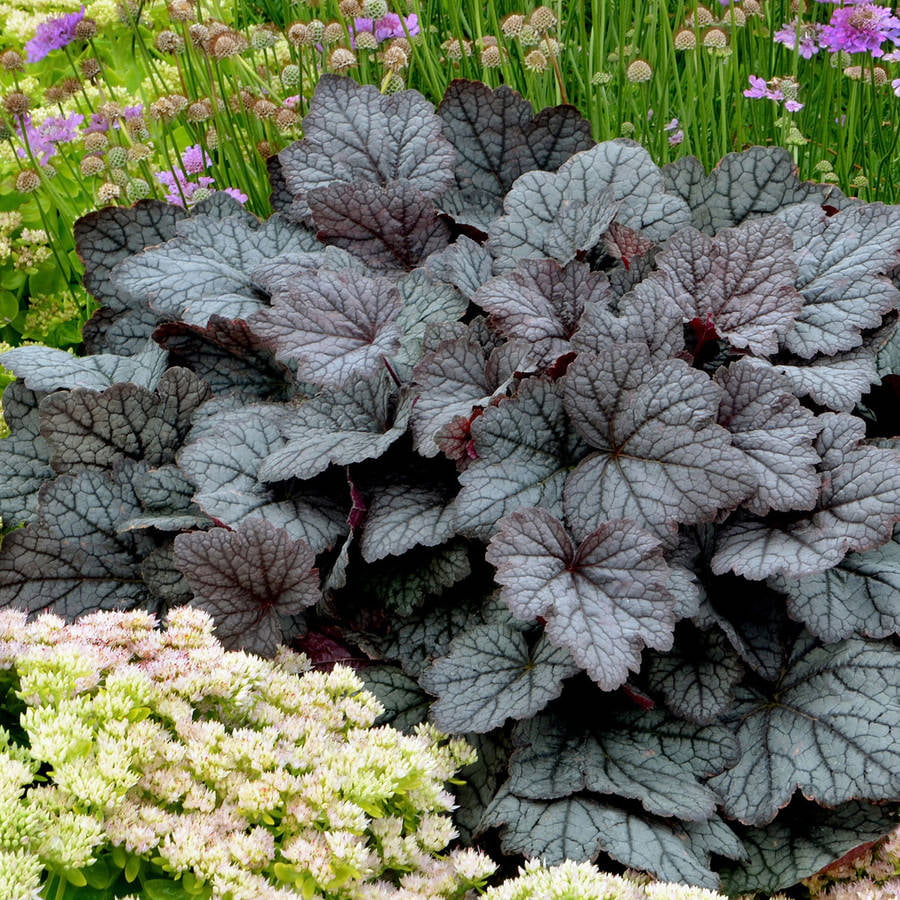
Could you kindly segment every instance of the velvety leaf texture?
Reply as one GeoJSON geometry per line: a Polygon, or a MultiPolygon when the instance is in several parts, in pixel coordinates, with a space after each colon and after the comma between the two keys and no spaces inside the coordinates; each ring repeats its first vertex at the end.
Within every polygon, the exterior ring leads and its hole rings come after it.
{"type": "Polygon", "coordinates": [[[503,587],[502,598],[516,617],[527,620],[542,617],[546,622],[545,631],[552,644],[566,648],[603,690],[613,690],[640,666],[640,651],[646,646],[668,650],[672,645],[675,600],[665,589],[669,574],[657,541],[632,523],[621,521],[608,522],[587,536],[576,548],[559,520],[543,509],[523,509],[502,519],[485,557],[497,570],[496,579],[503,587]]]}
{"type": "Polygon", "coordinates": [[[292,540],[284,530],[262,519],[249,518],[233,531],[220,528],[178,535],[175,540],[175,560],[194,592],[194,604],[213,615],[217,636],[225,647],[237,648],[267,656],[273,655],[282,638],[281,616],[295,616],[319,600],[318,570],[314,567],[315,557],[313,550],[303,540],[292,540]]]}

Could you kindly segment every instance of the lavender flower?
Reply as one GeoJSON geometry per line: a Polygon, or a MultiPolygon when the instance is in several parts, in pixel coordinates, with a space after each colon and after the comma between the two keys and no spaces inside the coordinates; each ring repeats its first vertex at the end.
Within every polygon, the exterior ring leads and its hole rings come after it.
{"type": "MultiPolygon", "coordinates": [[[[30,115],[24,118],[24,136],[33,155],[39,159],[40,164],[44,166],[48,164],[50,158],[56,154],[56,145],[60,143],[67,143],[76,139],[79,135],[78,128],[84,120],[84,116],[78,113],[73,113],[64,118],[51,116],[47,118],[38,126],[33,126],[30,115]]],[[[28,154],[24,148],[17,148],[17,153],[20,158],[26,158],[28,154]]],[[[20,138],[24,138],[22,132],[17,125],[16,130],[20,138]]]]}
{"type": "Polygon", "coordinates": [[[900,97],[900,78],[892,80],[891,85],[893,90],[896,96],[900,97]]]}
{"type": "Polygon", "coordinates": [[[886,41],[900,42],[900,19],[892,15],[891,9],[868,3],[840,8],[834,11],[830,23],[822,28],[820,43],[833,52],[842,50],[848,53],[869,52],[874,58],[885,55],[880,46],[886,41]]]}
{"type": "Polygon", "coordinates": [[[808,60],[819,50],[818,39],[823,26],[818,23],[799,23],[796,18],[790,23],[784,24],[773,36],[773,40],[784,45],[790,49],[795,49],[799,33],[799,55],[808,60]]]}
{"type": "Polygon", "coordinates": [[[769,88],[766,81],[762,78],[750,74],[749,79],[752,88],[743,90],[743,95],[748,98],[755,99],[759,99],[764,98],[778,101],[783,99],[783,93],[779,90],[773,90],[769,88]]]}
{"type": "Polygon", "coordinates": [[[670,146],[676,146],[683,142],[685,136],[683,131],[677,118],[672,118],[670,122],[663,126],[664,131],[669,132],[668,142],[670,146]]]}
{"type": "Polygon", "coordinates": [[[75,40],[75,26],[84,19],[85,11],[83,4],[78,12],[70,13],[57,18],[48,20],[38,25],[34,37],[26,43],[27,61],[36,62],[45,58],[51,51],[63,48],[75,40]]]}
{"type": "Polygon", "coordinates": [[[186,173],[191,174],[198,174],[206,170],[212,164],[212,160],[202,149],[199,144],[188,147],[182,152],[182,165],[186,173]]]}
{"type": "MultiPolygon", "coordinates": [[[[407,31],[410,36],[415,36],[419,34],[418,18],[416,14],[411,14],[402,20],[398,14],[389,13],[377,20],[366,18],[354,18],[353,32],[367,31],[373,33],[378,42],[391,38],[406,37],[407,31]],[[404,22],[406,27],[404,32],[404,22]]],[[[355,45],[351,37],[351,45],[355,45]]]]}
{"type": "Polygon", "coordinates": [[[238,189],[233,187],[228,187],[223,189],[223,192],[227,194],[242,204],[246,203],[248,199],[247,195],[238,189]]]}

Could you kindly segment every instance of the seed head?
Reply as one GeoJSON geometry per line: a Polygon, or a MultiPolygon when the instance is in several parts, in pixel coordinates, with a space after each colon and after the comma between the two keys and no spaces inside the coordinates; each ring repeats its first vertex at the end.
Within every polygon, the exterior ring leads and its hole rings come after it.
{"type": "Polygon", "coordinates": [[[609,73],[600,71],[593,74],[591,80],[591,84],[598,86],[609,84],[613,80],[613,76],[609,73]]]}
{"type": "Polygon", "coordinates": [[[105,152],[109,144],[109,140],[106,134],[102,132],[92,132],[84,136],[84,146],[87,151],[91,153],[100,153],[105,152]]]}
{"type": "Polygon", "coordinates": [[[200,187],[193,191],[191,198],[192,205],[198,203],[211,197],[213,192],[208,188],[200,187]]]}
{"type": "Polygon", "coordinates": [[[357,50],[365,50],[369,51],[374,50],[378,47],[378,41],[373,32],[363,30],[355,33],[355,45],[357,50]]]}
{"type": "Polygon", "coordinates": [[[328,61],[329,68],[336,72],[343,72],[356,65],[357,61],[355,54],[349,49],[341,47],[337,47],[329,54],[328,61]]]}
{"type": "Polygon", "coordinates": [[[744,0],[743,9],[745,16],[763,17],[763,10],[761,4],[756,0],[744,0]]]}
{"type": "Polygon", "coordinates": [[[868,187],[869,183],[868,178],[864,175],[860,174],[851,179],[850,183],[850,187],[857,189],[868,187]]]}
{"type": "Polygon", "coordinates": [[[456,61],[460,60],[465,56],[471,56],[472,52],[472,46],[470,41],[462,42],[458,39],[454,38],[445,41],[441,44],[441,48],[448,60],[456,61]]]}
{"type": "Polygon", "coordinates": [[[709,48],[720,49],[726,47],[728,43],[727,35],[720,28],[712,28],[707,31],[703,37],[703,46],[709,48]]]}
{"type": "Polygon", "coordinates": [[[412,52],[412,43],[405,37],[397,37],[392,39],[389,46],[394,47],[398,47],[404,51],[409,56],[412,52]]]}
{"type": "Polygon", "coordinates": [[[89,154],[83,157],[80,163],[80,168],[81,174],[87,177],[95,176],[100,174],[105,170],[105,165],[102,159],[96,155],[89,154]]]}
{"type": "Polygon", "coordinates": [[[86,79],[93,80],[100,74],[101,68],[99,62],[94,58],[86,58],[80,62],[79,67],[82,74],[86,79]]]}
{"type": "Polygon", "coordinates": [[[196,18],[196,10],[194,4],[187,0],[173,0],[168,5],[167,10],[171,20],[177,22],[193,22],[196,18]]]}
{"type": "Polygon", "coordinates": [[[285,66],[282,70],[280,77],[282,84],[285,88],[294,88],[300,85],[301,75],[299,67],[293,63],[285,66]]]}
{"type": "Polygon", "coordinates": [[[535,72],[545,72],[548,66],[548,60],[544,53],[537,49],[533,49],[526,54],[523,61],[526,68],[535,72]]]}
{"type": "Polygon", "coordinates": [[[346,18],[353,18],[362,16],[362,5],[356,0],[340,0],[338,5],[340,14],[346,18]]]}
{"type": "Polygon", "coordinates": [[[696,23],[700,27],[705,27],[713,24],[715,20],[710,10],[704,6],[699,5],[695,13],[688,16],[686,21],[689,26],[692,26],[696,23]]]}
{"type": "Polygon", "coordinates": [[[215,128],[209,128],[205,135],[206,146],[210,149],[217,149],[219,145],[218,133],[215,128]]]}
{"type": "Polygon", "coordinates": [[[405,51],[399,46],[393,45],[386,49],[383,55],[383,62],[385,67],[393,71],[397,72],[405,68],[408,64],[408,57],[405,51]]]}
{"type": "Polygon", "coordinates": [[[307,25],[307,29],[310,43],[314,44],[321,42],[324,36],[325,28],[325,23],[318,19],[312,19],[307,25]]]}
{"type": "Polygon", "coordinates": [[[498,39],[492,35],[484,35],[477,40],[477,43],[480,49],[485,49],[489,47],[498,47],[499,45],[498,39]]]}
{"type": "Polygon", "coordinates": [[[9,49],[0,53],[0,68],[6,71],[22,71],[24,68],[24,59],[20,53],[13,49],[9,49]]]}
{"type": "Polygon", "coordinates": [[[114,168],[109,171],[108,177],[109,181],[121,187],[126,187],[130,179],[130,177],[124,168],[114,168]]]}
{"type": "Polygon", "coordinates": [[[152,155],[152,151],[150,147],[145,144],[137,142],[132,145],[126,150],[128,161],[133,162],[139,162],[149,159],[152,155]]]}
{"type": "Polygon", "coordinates": [[[527,21],[522,27],[518,35],[518,39],[521,46],[526,47],[535,46],[539,44],[541,36],[536,28],[527,21]]]}
{"type": "Polygon", "coordinates": [[[38,172],[32,169],[26,169],[19,172],[16,181],[16,190],[22,193],[30,193],[35,191],[40,187],[41,181],[41,177],[38,172]]]}
{"type": "Polygon", "coordinates": [[[279,130],[286,130],[294,126],[298,122],[299,118],[296,112],[286,107],[282,107],[275,115],[274,119],[276,126],[279,130]]]}
{"type": "Polygon", "coordinates": [[[109,181],[101,184],[97,190],[97,198],[100,203],[110,203],[120,197],[121,193],[121,186],[109,181]]]}
{"type": "Polygon", "coordinates": [[[649,81],[652,76],[652,68],[645,60],[639,59],[632,62],[626,69],[626,79],[632,83],[640,83],[649,81]]]}
{"type": "Polygon", "coordinates": [[[97,23],[93,19],[87,18],[82,18],[74,27],[73,32],[75,39],[90,41],[96,36],[98,29],[97,23]]]}
{"type": "Polygon", "coordinates": [[[481,65],[485,68],[497,68],[501,66],[503,62],[503,55],[500,48],[494,45],[489,45],[480,52],[480,59],[481,65]]]}
{"type": "Polygon", "coordinates": [[[746,25],[746,14],[739,6],[731,5],[726,13],[721,18],[720,24],[725,25],[731,25],[732,23],[737,27],[742,27],[746,25]]]}
{"type": "Polygon", "coordinates": [[[173,31],[168,29],[162,31],[157,35],[154,43],[157,50],[164,53],[173,54],[177,54],[182,52],[184,48],[184,40],[180,35],[173,31]]]}
{"type": "Polygon", "coordinates": [[[620,132],[623,137],[630,137],[634,134],[635,130],[635,126],[632,122],[628,121],[622,121],[620,128],[620,132]]]}
{"type": "Polygon", "coordinates": [[[5,120],[0,119],[0,140],[6,140],[10,139],[13,135],[13,131],[5,120]]]}
{"type": "Polygon", "coordinates": [[[304,46],[311,43],[309,34],[309,30],[306,24],[301,22],[295,22],[288,27],[286,35],[288,42],[295,47],[304,46]]]}
{"type": "Polygon", "coordinates": [[[562,48],[562,46],[559,41],[554,38],[546,37],[541,42],[540,47],[546,54],[552,57],[558,56],[562,48]]]}
{"type": "Polygon", "coordinates": [[[209,30],[204,24],[194,24],[189,27],[189,35],[192,45],[196,48],[204,47],[210,36],[209,30]]]}
{"type": "Polygon", "coordinates": [[[124,114],[122,106],[114,102],[107,102],[97,107],[97,112],[104,118],[110,121],[122,118],[124,114]]]}
{"type": "Polygon", "coordinates": [[[57,84],[46,89],[44,96],[45,101],[49,103],[60,103],[66,99],[67,95],[63,89],[57,84]]]}
{"type": "Polygon", "coordinates": [[[264,159],[266,159],[274,153],[275,151],[269,141],[264,140],[257,143],[256,146],[257,153],[264,159]]]}
{"type": "Polygon", "coordinates": [[[111,167],[121,169],[127,164],[127,151],[125,147],[118,145],[110,146],[107,156],[108,163],[111,167]]]}
{"type": "Polygon", "coordinates": [[[207,51],[211,57],[217,60],[234,57],[242,53],[248,49],[249,43],[246,37],[239,32],[229,30],[210,38],[207,44],[207,51]]]}
{"type": "Polygon", "coordinates": [[[525,23],[525,18],[522,14],[516,13],[512,13],[503,18],[500,25],[502,33],[509,38],[515,38],[520,34],[522,27],[525,23]]]}
{"type": "Polygon", "coordinates": [[[363,5],[363,17],[370,18],[376,20],[380,19],[387,15],[389,9],[386,0],[364,0],[363,5]]]}
{"type": "Polygon", "coordinates": [[[151,191],[150,185],[143,179],[135,178],[128,181],[126,188],[126,195],[128,200],[132,202],[148,197],[151,191]]]}
{"type": "Polygon", "coordinates": [[[335,21],[327,24],[323,32],[322,42],[325,47],[331,46],[346,38],[347,34],[345,27],[340,23],[335,21]]]}
{"type": "Polygon", "coordinates": [[[674,46],[676,50],[680,51],[695,50],[697,43],[696,34],[691,29],[682,29],[675,34],[674,39],[674,46]]]}
{"type": "Polygon", "coordinates": [[[381,87],[381,92],[386,95],[395,94],[405,89],[405,82],[402,76],[398,72],[391,71],[384,77],[381,87]]]}
{"type": "Polygon", "coordinates": [[[15,117],[22,117],[26,115],[31,107],[31,100],[29,96],[19,91],[14,91],[4,97],[2,103],[3,108],[8,115],[15,117]]]}
{"type": "Polygon", "coordinates": [[[254,29],[250,41],[251,47],[256,50],[262,50],[273,46],[277,43],[279,35],[273,26],[264,24],[254,29]]]}
{"type": "Polygon", "coordinates": [[[541,34],[553,28],[559,23],[556,15],[548,6],[539,6],[532,11],[529,17],[529,24],[541,34]]]}
{"type": "Polygon", "coordinates": [[[267,99],[263,98],[258,100],[253,104],[252,109],[253,113],[261,120],[271,118],[276,114],[279,108],[276,104],[267,99]]]}
{"type": "Polygon", "coordinates": [[[142,141],[148,140],[150,136],[149,130],[143,117],[136,117],[125,121],[125,127],[131,137],[137,140],[142,141]]]}
{"type": "Polygon", "coordinates": [[[202,99],[189,104],[185,111],[185,116],[188,122],[196,123],[205,121],[212,117],[212,107],[209,99],[202,99]]]}
{"type": "Polygon", "coordinates": [[[152,119],[164,122],[171,122],[177,115],[177,110],[166,97],[161,97],[151,103],[149,109],[149,114],[152,119]]]}

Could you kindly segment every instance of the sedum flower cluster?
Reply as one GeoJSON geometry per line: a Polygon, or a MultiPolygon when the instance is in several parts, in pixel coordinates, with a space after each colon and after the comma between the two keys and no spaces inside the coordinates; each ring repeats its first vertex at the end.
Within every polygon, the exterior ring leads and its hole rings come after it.
{"type": "Polygon", "coordinates": [[[383,709],[350,668],[308,672],[306,658],[282,648],[273,661],[223,649],[213,635],[212,620],[202,611],[186,607],[170,612],[164,631],[147,612],[98,612],[71,624],[47,614],[28,622],[23,612],[0,612],[0,774],[0,899],[30,897],[48,879],[91,886],[97,867],[135,884],[128,889],[137,895],[145,878],[178,880],[189,893],[225,900],[296,900],[366,900],[459,898],[485,880],[495,866],[482,854],[465,850],[441,853],[456,834],[448,814],[454,803],[444,784],[474,756],[463,740],[448,740],[425,725],[411,735],[373,725],[383,709]]]}
{"type": "Polygon", "coordinates": [[[889,900],[900,897],[900,825],[882,840],[872,845],[866,845],[844,857],[803,882],[815,900],[889,900]]]}

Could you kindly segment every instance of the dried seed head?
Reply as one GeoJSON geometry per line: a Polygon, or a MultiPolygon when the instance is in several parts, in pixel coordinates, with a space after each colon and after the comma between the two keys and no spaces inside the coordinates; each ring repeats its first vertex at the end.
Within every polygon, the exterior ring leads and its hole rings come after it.
{"type": "Polygon", "coordinates": [[[24,59],[20,53],[12,49],[0,53],[0,68],[6,71],[22,71],[24,67],[24,59]]]}
{"type": "Polygon", "coordinates": [[[357,64],[357,60],[355,55],[351,50],[341,47],[337,47],[331,52],[328,58],[328,65],[334,72],[343,72],[357,64]]]}
{"type": "Polygon", "coordinates": [[[543,33],[553,28],[559,23],[556,15],[548,6],[539,6],[531,12],[528,20],[530,25],[540,33],[543,33]]]}
{"type": "Polygon", "coordinates": [[[408,57],[405,51],[398,46],[394,45],[387,48],[383,55],[383,62],[386,68],[396,72],[401,70],[408,65],[408,57]]]}
{"type": "Polygon", "coordinates": [[[600,71],[593,74],[591,80],[591,84],[599,86],[610,84],[614,77],[609,73],[600,71]]]}
{"type": "Polygon", "coordinates": [[[262,140],[256,144],[256,152],[264,159],[266,159],[274,153],[275,151],[269,141],[262,140]]]}
{"type": "Polygon", "coordinates": [[[109,203],[119,198],[121,194],[121,187],[115,183],[109,182],[105,182],[97,188],[97,198],[100,203],[109,203]]]}
{"type": "Polygon", "coordinates": [[[378,46],[378,41],[373,32],[367,31],[360,31],[355,33],[354,42],[357,50],[375,50],[378,46]]]}
{"type": "Polygon", "coordinates": [[[256,50],[262,50],[273,46],[278,42],[279,35],[272,25],[263,24],[255,28],[250,38],[251,47],[256,50]]]}
{"type": "Polygon", "coordinates": [[[219,145],[218,133],[215,128],[209,128],[205,135],[206,146],[210,149],[217,149],[219,145]]]}
{"type": "Polygon", "coordinates": [[[481,65],[485,68],[497,68],[501,66],[503,62],[503,55],[499,46],[488,46],[481,51],[480,58],[481,65]]]}
{"type": "Polygon", "coordinates": [[[743,9],[745,16],[750,16],[763,17],[763,10],[761,4],[758,0],[744,0],[743,9]]]}
{"type": "Polygon", "coordinates": [[[79,93],[81,88],[81,82],[77,79],[73,77],[66,77],[58,84],[66,93],[67,97],[71,97],[79,93]]]}
{"type": "Polygon", "coordinates": [[[289,64],[284,67],[281,72],[280,77],[282,84],[285,88],[296,88],[300,83],[301,79],[301,75],[299,67],[293,64],[289,64]]]}
{"type": "Polygon", "coordinates": [[[715,20],[710,10],[704,6],[699,5],[695,13],[688,15],[686,22],[690,27],[696,24],[701,27],[705,27],[713,24],[715,20]]]}
{"type": "Polygon", "coordinates": [[[4,97],[2,103],[3,108],[10,116],[17,117],[25,116],[31,108],[31,100],[29,96],[19,91],[14,91],[4,97]]]}
{"type": "Polygon", "coordinates": [[[526,47],[535,46],[539,44],[541,36],[537,29],[527,21],[522,27],[518,35],[518,39],[521,46],[526,47]]]}
{"type": "Polygon", "coordinates": [[[295,111],[283,106],[275,115],[274,119],[276,126],[279,130],[286,130],[294,126],[298,122],[299,117],[295,111]]]}
{"type": "Polygon", "coordinates": [[[168,5],[167,9],[170,19],[177,22],[192,22],[196,20],[196,10],[194,4],[188,0],[173,0],[168,5]]]}
{"type": "Polygon", "coordinates": [[[471,56],[472,50],[471,43],[467,41],[464,43],[457,39],[453,38],[445,41],[441,44],[441,48],[448,60],[456,61],[461,60],[464,56],[471,56]]]}
{"type": "Polygon", "coordinates": [[[121,187],[125,187],[129,183],[130,177],[124,168],[114,168],[110,170],[108,177],[109,181],[121,187]]]}
{"type": "Polygon", "coordinates": [[[177,110],[165,96],[152,102],[149,107],[149,114],[151,118],[157,121],[168,122],[172,121],[177,115],[177,110]]]}
{"type": "Polygon", "coordinates": [[[481,50],[491,47],[498,47],[499,45],[498,39],[495,36],[487,34],[477,39],[476,43],[481,50]]]}
{"type": "Polygon", "coordinates": [[[398,37],[393,39],[392,39],[389,46],[395,46],[400,48],[409,56],[412,52],[412,43],[405,37],[398,37]]]}
{"type": "Polygon", "coordinates": [[[370,18],[376,20],[380,19],[387,15],[389,10],[386,0],[364,0],[363,5],[363,17],[370,18]]]}
{"type": "Polygon", "coordinates": [[[180,35],[173,31],[168,29],[162,31],[157,35],[154,43],[157,50],[164,53],[173,54],[177,54],[182,52],[184,48],[184,40],[180,35]]]}
{"type": "Polygon", "coordinates": [[[132,202],[148,197],[151,192],[150,184],[143,179],[135,178],[128,181],[126,188],[126,195],[128,200],[132,202]]]}
{"type": "Polygon", "coordinates": [[[13,136],[13,131],[5,120],[0,119],[0,140],[7,140],[13,136]]]}
{"type": "Polygon", "coordinates": [[[106,134],[101,132],[92,132],[84,136],[84,147],[89,153],[105,152],[109,144],[109,140],[106,134]]]}
{"type": "Polygon", "coordinates": [[[346,18],[353,18],[362,16],[362,5],[356,0],[340,0],[338,5],[340,14],[346,18]]]}
{"type": "Polygon", "coordinates": [[[131,137],[141,141],[148,140],[150,136],[149,130],[143,117],[136,117],[125,121],[125,127],[131,137]]]}
{"type": "Polygon", "coordinates": [[[101,70],[99,62],[94,58],[86,58],[79,63],[79,68],[83,76],[87,79],[94,79],[99,75],[101,70]]]}
{"type": "Polygon", "coordinates": [[[649,81],[652,76],[652,68],[645,60],[639,59],[632,62],[626,69],[626,79],[632,83],[640,83],[649,81]]]}
{"type": "Polygon", "coordinates": [[[210,38],[207,44],[207,51],[212,58],[218,60],[234,57],[249,49],[249,43],[244,35],[236,31],[227,31],[210,38]]]}
{"type": "Polygon", "coordinates": [[[728,42],[727,36],[724,31],[718,28],[711,28],[703,35],[703,46],[709,48],[721,49],[727,46],[728,42]]]}
{"type": "Polygon", "coordinates": [[[91,40],[96,36],[98,29],[97,23],[93,19],[87,18],[82,18],[75,26],[73,30],[74,38],[81,40],[91,40]]]}
{"type": "Polygon", "coordinates": [[[322,41],[323,45],[327,47],[331,46],[347,38],[347,29],[340,23],[335,21],[327,24],[324,30],[322,41]]]}
{"type": "Polygon", "coordinates": [[[876,85],[883,85],[887,83],[888,79],[888,74],[886,70],[880,66],[874,66],[872,70],[872,77],[876,85]]]}
{"type": "Polygon", "coordinates": [[[255,102],[252,107],[252,111],[258,118],[263,119],[272,118],[278,111],[279,107],[274,103],[267,99],[263,98],[255,102]]]}
{"type": "Polygon", "coordinates": [[[144,143],[136,142],[126,150],[128,161],[133,162],[139,162],[149,159],[152,155],[152,149],[144,143]]]}
{"type": "Polygon", "coordinates": [[[124,111],[120,104],[109,101],[97,107],[97,111],[101,116],[110,121],[114,121],[123,117],[124,111]]]}
{"type": "Polygon", "coordinates": [[[548,66],[548,60],[544,53],[537,49],[533,49],[526,54],[523,61],[526,68],[535,72],[545,72],[548,66]]]}
{"type": "Polygon", "coordinates": [[[35,191],[40,187],[41,181],[41,177],[38,172],[32,169],[26,169],[19,172],[16,181],[16,190],[22,193],[30,193],[35,191]]]}
{"type": "Polygon", "coordinates": [[[861,80],[862,78],[863,71],[862,67],[858,65],[848,66],[843,69],[843,74],[852,80],[861,80]]]}
{"type": "Polygon", "coordinates": [[[696,34],[691,29],[682,29],[675,34],[674,39],[674,46],[677,51],[685,51],[695,49],[697,44],[696,34]]]}
{"type": "Polygon", "coordinates": [[[405,89],[405,82],[402,76],[398,73],[393,71],[388,73],[382,81],[381,92],[386,95],[395,94],[405,89]]]}
{"type": "Polygon", "coordinates": [[[69,96],[65,90],[59,85],[55,85],[48,88],[45,92],[44,97],[46,102],[51,103],[60,103],[69,96]]]}
{"type": "Polygon", "coordinates": [[[85,155],[80,162],[80,173],[86,177],[90,177],[98,175],[104,171],[105,167],[103,160],[98,155],[85,155]]]}
{"type": "Polygon", "coordinates": [[[731,5],[726,13],[721,17],[720,24],[727,25],[733,25],[737,27],[742,27],[746,25],[746,15],[742,8],[735,5],[731,5]]]}
{"type": "Polygon", "coordinates": [[[554,38],[546,37],[541,42],[540,47],[546,54],[552,57],[558,56],[562,48],[562,46],[559,41],[554,38]]]}
{"type": "Polygon", "coordinates": [[[185,117],[188,122],[196,123],[205,121],[212,117],[212,107],[210,101],[206,99],[202,99],[189,104],[185,111],[185,117]]]}
{"type": "Polygon", "coordinates": [[[170,94],[167,98],[170,103],[176,111],[178,113],[183,112],[189,104],[188,98],[180,94],[170,94]]]}
{"type": "Polygon", "coordinates": [[[223,22],[218,20],[211,20],[205,24],[211,39],[220,34],[227,33],[232,30],[230,26],[223,22]]]}
{"type": "Polygon", "coordinates": [[[288,42],[295,47],[304,46],[311,43],[309,34],[309,30],[306,24],[301,22],[295,22],[288,27],[286,35],[288,42]]]}
{"type": "Polygon", "coordinates": [[[320,43],[324,35],[325,23],[318,19],[312,19],[307,25],[307,29],[310,43],[320,43]]]}
{"type": "Polygon", "coordinates": [[[502,33],[509,38],[515,38],[520,34],[522,27],[525,23],[525,18],[522,14],[516,13],[512,13],[502,19],[500,25],[502,33]]]}
{"type": "Polygon", "coordinates": [[[189,35],[192,45],[196,48],[204,47],[210,36],[209,30],[204,24],[194,24],[189,27],[189,35]]]}
{"type": "Polygon", "coordinates": [[[120,169],[124,167],[127,163],[127,151],[125,147],[119,145],[115,145],[109,148],[107,155],[107,161],[110,167],[120,169]]]}

